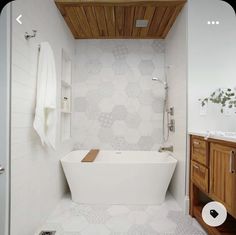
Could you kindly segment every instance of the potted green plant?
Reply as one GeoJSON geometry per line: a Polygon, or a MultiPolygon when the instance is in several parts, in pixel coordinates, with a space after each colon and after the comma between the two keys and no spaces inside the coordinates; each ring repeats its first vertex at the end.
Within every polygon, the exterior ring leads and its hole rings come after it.
{"type": "Polygon", "coordinates": [[[235,90],[234,90],[230,88],[224,89],[220,88],[215,91],[211,93],[209,97],[206,97],[202,99],[198,99],[201,103],[202,108],[210,102],[214,104],[217,104],[221,106],[221,113],[223,113],[225,108],[232,109],[232,108],[236,108],[236,95],[235,90]]]}

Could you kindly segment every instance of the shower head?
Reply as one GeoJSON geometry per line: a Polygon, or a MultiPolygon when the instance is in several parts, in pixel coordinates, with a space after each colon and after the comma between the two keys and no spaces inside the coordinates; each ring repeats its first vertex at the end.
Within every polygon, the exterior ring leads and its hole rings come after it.
{"type": "Polygon", "coordinates": [[[155,77],[153,77],[152,80],[155,81],[156,81],[164,85],[166,89],[168,86],[167,82],[166,82],[159,78],[155,77]]]}
{"type": "Polygon", "coordinates": [[[153,81],[157,81],[161,82],[163,81],[159,78],[155,77],[152,78],[153,81]]]}

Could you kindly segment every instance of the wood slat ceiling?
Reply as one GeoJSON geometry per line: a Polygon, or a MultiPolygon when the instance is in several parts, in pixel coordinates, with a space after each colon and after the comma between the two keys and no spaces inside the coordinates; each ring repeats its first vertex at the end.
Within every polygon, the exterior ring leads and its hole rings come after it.
{"type": "Polygon", "coordinates": [[[184,5],[186,0],[156,0],[151,1],[131,0],[127,1],[123,0],[102,0],[98,1],[86,0],[55,0],[57,6],[71,31],[76,39],[117,38],[152,38],[161,39],[165,38],[171,28],[184,5]],[[143,28],[136,27],[136,20],[148,20],[148,26],[143,28]]]}

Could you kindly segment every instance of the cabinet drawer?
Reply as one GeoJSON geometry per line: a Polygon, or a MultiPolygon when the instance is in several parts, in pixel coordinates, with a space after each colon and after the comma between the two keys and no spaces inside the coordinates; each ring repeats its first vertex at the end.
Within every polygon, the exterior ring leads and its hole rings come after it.
{"type": "Polygon", "coordinates": [[[192,160],[193,160],[202,164],[206,166],[208,166],[208,151],[207,142],[204,140],[199,138],[193,137],[192,136],[192,141],[191,152],[192,160]]]}
{"type": "Polygon", "coordinates": [[[208,169],[204,166],[203,166],[196,162],[192,161],[191,162],[191,176],[192,182],[200,188],[205,192],[208,193],[208,169]]]}

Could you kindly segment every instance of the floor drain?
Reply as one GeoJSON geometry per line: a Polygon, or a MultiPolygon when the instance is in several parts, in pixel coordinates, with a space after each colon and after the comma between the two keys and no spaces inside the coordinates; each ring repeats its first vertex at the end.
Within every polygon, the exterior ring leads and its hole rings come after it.
{"type": "Polygon", "coordinates": [[[56,233],[56,231],[41,231],[39,235],[55,235],[56,233]]]}

